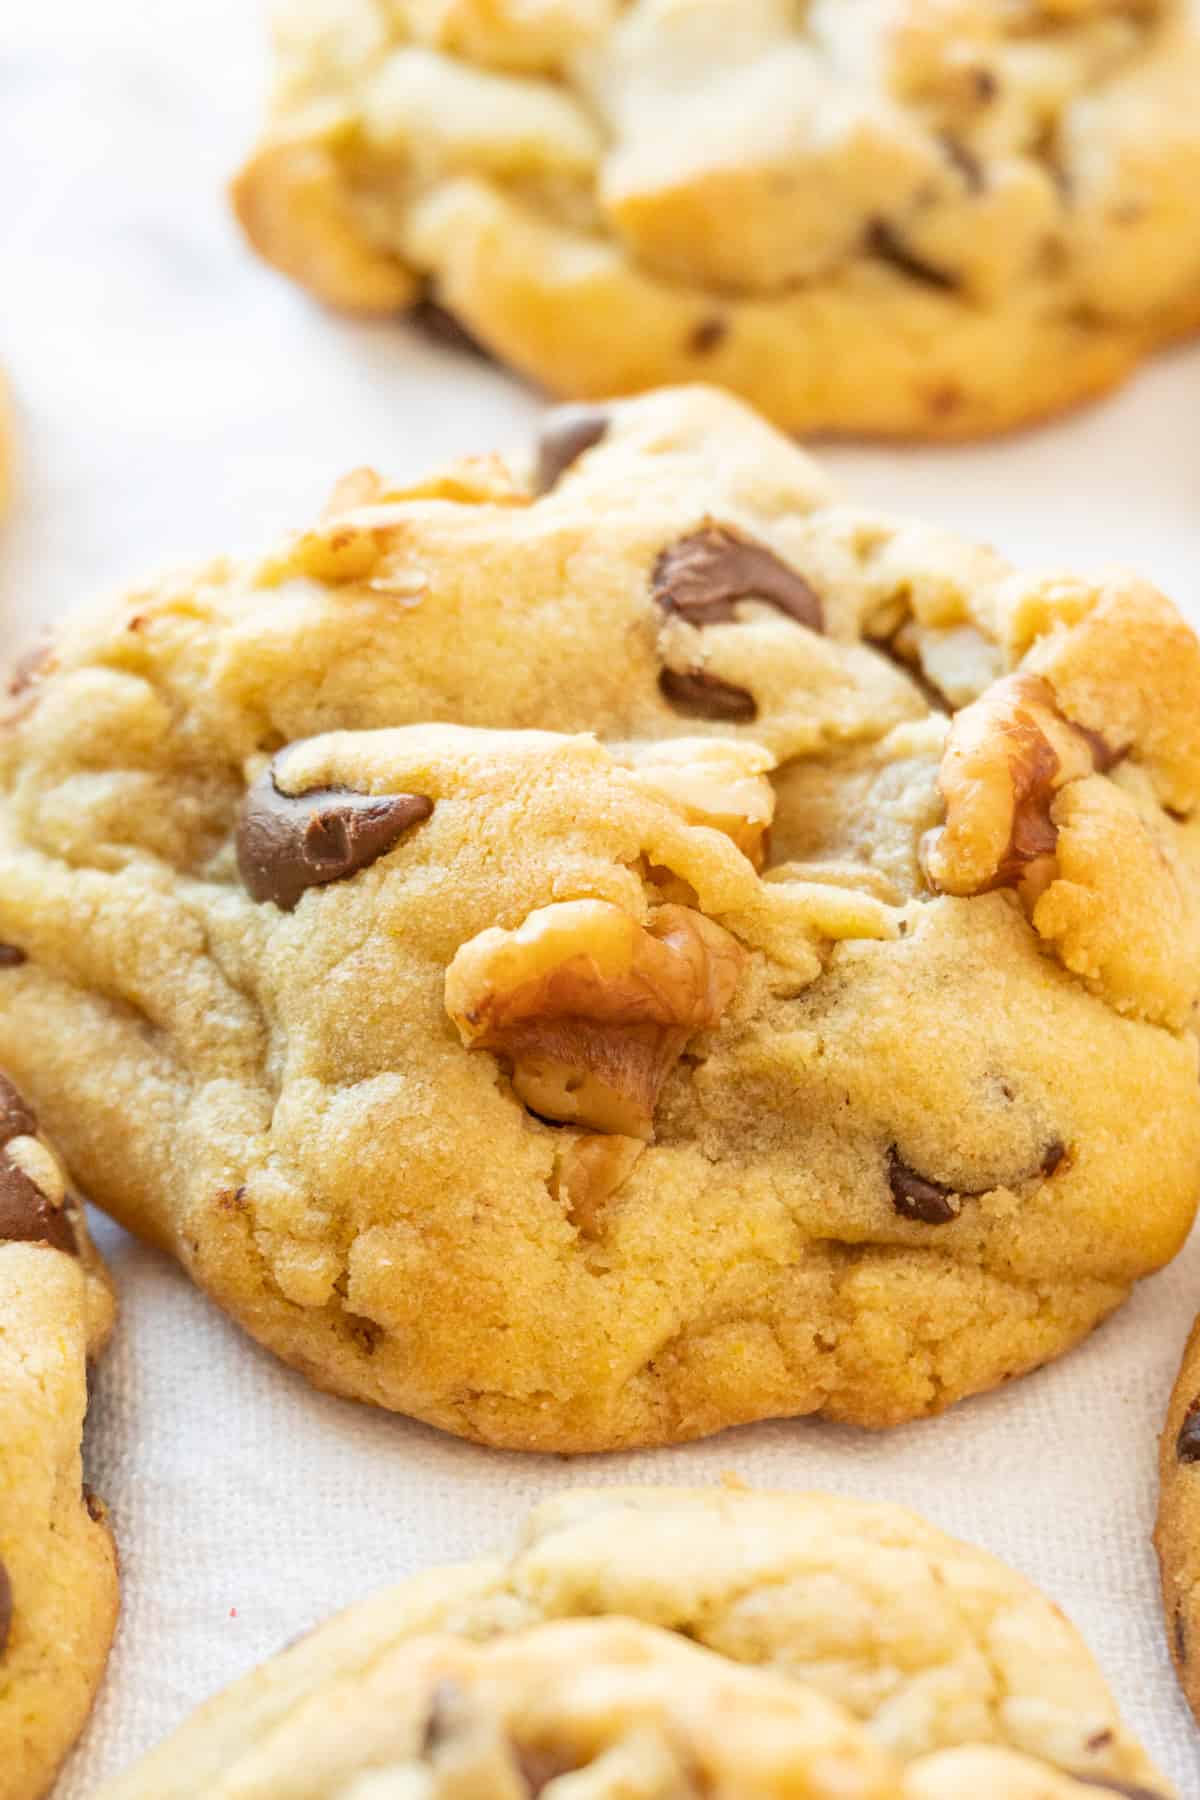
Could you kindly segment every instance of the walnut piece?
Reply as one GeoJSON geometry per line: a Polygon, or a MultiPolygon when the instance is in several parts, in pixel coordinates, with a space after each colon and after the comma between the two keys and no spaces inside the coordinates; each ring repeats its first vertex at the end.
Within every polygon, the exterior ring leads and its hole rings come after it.
{"type": "Polygon", "coordinates": [[[596,1238],[601,1234],[603,1209],[606,1203],[621,1187],[645,1149],[644,1140],[615,1134],[590,1134],[568,1137],[556,1156],[552,1190],[565,1208],[568,1217],[583,1238],[596,1238]]]}
{"type": "Polygon", "coordinates": [[[946,807],[946,826],[928,835],[923,851],[926,874],[935,890],[967,897],[1002,887],[1016,888],[1030,909],[1055,875],[1057,832],[1051,811],[1056,795],[1066,785],[1107,767],[1111,761],[1099,739],[1063,718],[1048,681],[1029,674],[1013,674],[993,684],[984,694],[954,717],[937,781],[946,807]]]}
{"type": "Polygon", "coordinates": [[[724,832],[759,871],[765,862],[767,834],[774,814],[775,792],[765,773],[774,767],[774,757],[759,745],[735,740],[682,738],[649,745],[636,751],[634,766],[639,785],[676,806],[689,823],[724,832]]]}
{"type": "Polygon", "coordinates": [[[717,1023],[733,995],[746,954],[731,935],[696,910],[673,904],[658,908],[645,926],[610,901],[578,900],[540,908],[514,931],[491,928],[460,947],[446,974],[445,1005],[468,1048],[493,1050],[511,1061],[513,1089],[531,1110],[544,1117],[643,1140],[652,1137],[654,1109],[664,1081],[692,1034],[717,1023]]]}

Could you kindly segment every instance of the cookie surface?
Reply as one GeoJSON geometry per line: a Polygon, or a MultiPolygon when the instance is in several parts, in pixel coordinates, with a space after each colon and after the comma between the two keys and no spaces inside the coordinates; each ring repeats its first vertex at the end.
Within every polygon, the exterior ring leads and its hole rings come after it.
{"type": "MultiPolygon", "coordinates": [[[[38,1800],[87,1719],[117,1621],[117,1573],[114,1547],[101,1502],[82,1486],[80,1445],[87,1395],[86,1364],[101,1352],[112,1327],[114,1304],[107,1274],[88,1237],[82,1206],[68,1193],[57,1157],[38,1133],[37,1117],[10,1082],[0,1075],[0,1797],[4,1800],[38,1800]]],[[[12,966],[12,946],[0,946],[6,968],[12,966]]]]}
{"type": "Polygon", "coordinates": [[[271,262],[336,307],[396,313],[432,294],[474,341],[566,398],[636,392],[666,381],[716,380],[760,406],[785,427],[946,439],[996,431],[1051,413],[1113,384],[1157,344],[1200,327],[1199,0],[722,0],[447,0],[383,7],[370,0],[284,0],[276,9],[276,87],[265,135],[235,185],[236,210],[254,246],[271,262]]]}
{"type": "Polygon", "coordinates": [[[1043,1363],[1078,1340],[1179,1247],[1195,1208],[1200,1132],[1195,1043],[1186,1028],[1200,979],[1195,802],[1200,789],[1200,647],[1167,602],[1134,579],[1031,578],[943,534],[852,511],[804,457],[726,397],[690,391],[628,402],[597,422],[555,417],[529,467],[472,461],[401,494],[356,476],[326,519],[257,563],[217,564],[83,612],[21,670],[0,746],[0,930],[27,958],[1,974],[0,1053],[26,1082],[93,1198],[166,1249],[248,1330],[320,1384],[491,1443],[566,1451],[681,1440],[754,1418],[812,1412],[878,1426],[921,1415],[1043,1363]]]}
{"type": "Polygon", "coordinates": [[[105,1789],[104,1800],[186,1800],[189,1795],[358,1796],[365,1768],[386,1769],[398,1792],[437,1795],[468,1774],[467,1749],[490,1762],[470,1765],[480,1792],[523,1798],[588,1763],[588,1793],[739,1792],[739,1770],[753,1793],[924,1800],[1065,1800],[1104,1788],[1143,1800],[1165,1800],[1171,1790],[1124,1727],[1096,1666],[1063,1615],[1011,1569],[898,1508],[807,1494],[619,1490],[573,1493],[536,1509],[513,1556],[431,1572],[364,1601],[320,1627],[205,1706],[137,1768],[105,1789]]]}

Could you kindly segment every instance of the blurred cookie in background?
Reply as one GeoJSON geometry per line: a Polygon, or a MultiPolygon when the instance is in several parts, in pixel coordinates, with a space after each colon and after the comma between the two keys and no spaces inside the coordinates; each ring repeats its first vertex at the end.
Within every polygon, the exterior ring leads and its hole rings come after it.
{"type": "Polygon", "coordinates": [[[561,396],[601,396],[697,378],[730,386],[787,428],[937,440],[981,436],[1044,417],[1113,385],[1158,345],[1200,328],[1200,11],[1195,0],[762,0],[448,0],[382,7],[369,0],[284,0],[275,8],[276,81],[265,132],[233,188],[238,217],[259,253],[329,304],[357,313],[396,314],[432,298],[475,343],[561,396]]]}

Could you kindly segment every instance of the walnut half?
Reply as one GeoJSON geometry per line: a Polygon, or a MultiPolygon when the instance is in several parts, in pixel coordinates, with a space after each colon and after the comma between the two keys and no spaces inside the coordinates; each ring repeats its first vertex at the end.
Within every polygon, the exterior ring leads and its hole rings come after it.
{"type": "Polygon", "coordinates": [[[1108,767],[1112,760],[1099,738],[1064,719],[1048,681],[1032,674],[1014,674],[996,682],[954,717],[937,782],[946,806],[946,824],[927,838],[923,851],[926,874],[935,890],[967,897],[1002,887],[1015,887],[1030,910],[1054,875],[1057,834],[1051,807],[1063,786],[1108,767]]]}
{"type": "Polygon", "coordinates": [[[513,1089],[530,1109],[544,1117],[643,1140],[652,1137],[654,1111],[663,1083],[691,1035],[718,1022],[735,990],[746,953],[731,935],[696,910],[675,904],[658,907],[645,927],[616,904],[580,899],[538,909],[515,931],[489,929],[460,947],[446,974],[445,1005],[468,1048],[492,1050],[511,1061],[513,1089]]]}

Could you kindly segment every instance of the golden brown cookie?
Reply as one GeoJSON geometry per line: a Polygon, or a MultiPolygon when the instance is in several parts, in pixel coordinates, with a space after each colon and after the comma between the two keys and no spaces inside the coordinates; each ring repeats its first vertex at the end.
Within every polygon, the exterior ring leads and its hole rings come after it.
{"type": "Polygon", "coordinates": [[[1200,1717],[1200,1573],[1197,1560],[1200,1541],[1200,1322],[1188,1338],[1159,1443],[1160,1496],[1155,1541],[1158,1552],[1168,1641],[1180,1682],[1194,1712],[1200,1717]]]}
{"type": "Polygon", "coordinates": [[[366,475],[343,486],[331,514],[263,559],[213,565],[80,613],[20,676],[0,748],[0,928],[28,957],[1,975],[0,1043],[100,1204],[177,1257],[232,1317],[320,1384],[494,1444],[571,1451],[680,1440],[760,1417],[811,1412],[881,1426],[932,1412],[1061,1354],[1176,1251],[1192,1219],[1200,1170],[1200,1091],[1190,1019],[1200,986],[1200,645],[1165,599],[1133,578],[1032,577],[939,532],[852,511],[805,458],[726,396],[691,390],[549,421],[536,457],[470,461],[401,493],[366,475]]]}
{"type": "Polygon", "coordinates": [[[1009,1568],[899,1509],[818,1495],[671,1490],[578,1492],[536,1509],[514,1554],[422,1575],[351,1607],[212,1700],[130,1773],[104,1789],[102,1800],[225,1800],[259,1793],[274,1800],[527,1799],[531,1796],[760,1796],[765,1800],[1084,1800],[1099,1789],[1135,1800],[1168,1800],[1171,1790],[1127,1731],[1089,1654],[1061,1613],[1009,1568]]]}
{"type": "Polygon", "coordinates": [[[276,85],[265,132],[234,187],[238,217],[258,252],[330,304],[358,312],[393,314],[429,301],[470,340],[567,398],[628,393],[663,383],[707,379],[735,389],[788,428],[953,439],[1001,430],[1059,410],[1116,382],[1159,343],[1200,327],[1200,119],[1200,14],[1195,0],[639,0],[439,0],[383,7],[371,0],[282,0],[276,7],[276,85]]]}
{"type": "MultiPolygon", "coordinates": [[[[115,1304],[107,1274],[88,1237],[82,1206],[67,1190],[63,1169],[39,1132],[35,1114],[10,1082],[0,1075],[0,1800],[33,1800],[45,1793],[87,1718],[105,1663],[118,1612],[116,1556],[103,1505],[82,1483],[80,1442],[87,1397],[87,1363],[101,1352],[111,1329],[115,1304]]],[[[0,965],[12,969],[17,952],[0,944],[0,965]]]]}

